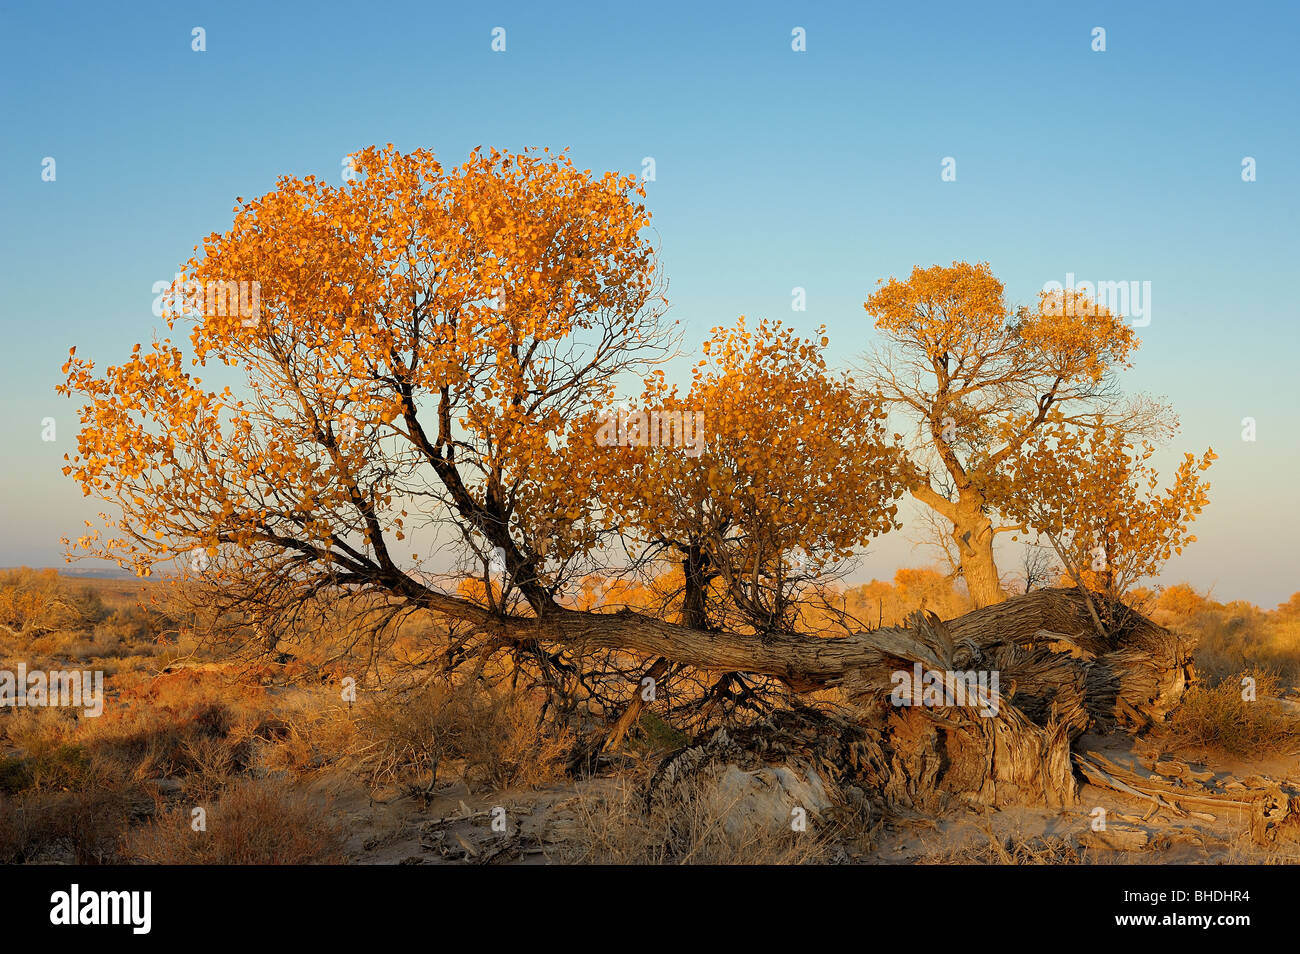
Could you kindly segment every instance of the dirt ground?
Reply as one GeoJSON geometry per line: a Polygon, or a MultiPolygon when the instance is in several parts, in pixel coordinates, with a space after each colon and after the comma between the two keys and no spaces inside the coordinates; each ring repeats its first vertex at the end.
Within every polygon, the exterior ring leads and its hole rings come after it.
{"type": "MultiPolygon", "coordinates": [[[[855,844],[837,845],[829,860],[857,864],[1033,863],[1146,864],[1300,863],[1300,839],[1286,839],[1264,848],[1251,842],[1246,811],[1236,810],[1180,816],[1143,800],[1084,782],[1077,806],[1060,811],[1029,807],[1010,807],[993,810],[956,808],[939,817],[900,813],[878,822],[868,851],[855,844]],[[1105,810],[1108,823],[1146,832],[1149,844],[1132,851],[1080,843],[1092,829],[1098,807],[1105,810]]],[[[596,777],[536,790],[474,795],[461,783],[447,784],[430,800],[395,795],[388,799],[373,797],[352,778],[339,774],[317,780],[312,792],[329,801],[348,833],[347,852],[353,864],[542,864],[569,861],[578,850],[582,827],[576,805],[595,794],[609,794],[618,783],[612,776],[596,777]],[[505,808],[506,831],[493,831],[493,810],[505,808]]],[[[1294,758],[1271,758],[1250,763],[1239,760],[1216,764],[1214,784],[1232,786],[1234,779],[1263,777],[1300,784],[1300,766],[1294,758]]],[[[1141,771],[1143,744],[1124,737],[1091,737],[1083,739],[1083,750],[1099,752],[1120,765],[1141,771]]],[[[1209,769],[1205,763],[1191,763],[1196,770],[1209,769]]]]}

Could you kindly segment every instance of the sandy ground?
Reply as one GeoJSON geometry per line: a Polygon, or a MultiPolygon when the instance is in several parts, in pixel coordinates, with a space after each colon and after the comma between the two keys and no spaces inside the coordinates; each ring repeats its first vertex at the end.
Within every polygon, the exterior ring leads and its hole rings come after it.
{"type": "MultiPolygon", "coordinates": [[[[1153,812],[1150,802],[1084,783],[1076,806],[1061,811],[1024,807],[978,810],[957,808],[938,818],[898,815],[879,823],[868,850],[850,844],[837,856],[844,861],[871,864],[956,863],[978,861],[1010,863],[1191,864],[1278,862],[1300,863],[1300,842],[1290,841],[1262,849],[1251,842],[1245,812],[1220,810],[1212,817],[1178,817],[1163,809],[1153,812]],[[1141,850],[1077,849],[1079,835],[1091,829],[1096,808],[1105,808],[1108,823],[1147,831],[1150,843],[1141,850]],[[991,846],[1006,846],[1003,854],[991,846]]],[[[471,793],[460,783],[445,784],[428,802],[412,797],[372,797],[358,782],[340,774],[317,780],[315,793],[329,800],[350,833],[347,849],[354,864],[544,864],[564,861],[576,830],[573,802],[580,793],[611,789],[618,783],[611,777],[597,777],[529,792],[471,793]],[[505,808],[505,833],[492,830],[493,809],[505,808]]],[[[1221,784],[1258,775],[1300,782],[1300,766],[1293,757],[1246,763],[1215,762],[1215,775],[1221,784]]],[[[1118,764],[1141,771],[1144,744],[1123,736],[1101,738],[1089,735],[1080,741],[1079,749],[1100,752],[1118,764]]],[[[1198,771],[1209,766],[1191,762],[1198,771]]]]}

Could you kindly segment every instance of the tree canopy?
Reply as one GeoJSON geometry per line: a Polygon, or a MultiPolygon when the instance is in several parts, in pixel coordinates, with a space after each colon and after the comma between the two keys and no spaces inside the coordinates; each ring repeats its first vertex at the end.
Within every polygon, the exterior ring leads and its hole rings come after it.
{"type": "Polygon", "coordinates": [[[1176,427],[1176,418],[1161,403],[1140,396],[1125,398],[1118,389],[1114,372],[1127,366],[1139,340],[1125,319],[1073,289],[1042,293],[1034,308],[1007,304],[1004,287],[987,264],[954,263],[950,266],[916,267],[906,280],[889,279],[865,303],[884,344],[869,357],[865,378],[867,388],[912,424],[905,471],[911,495],[946,521],[962,574],[977,607],[1001,601],[1006,595],[995,559],[995,536],[1022,528],[1014,515],[1024,501],[1023,488],[1007,478],[1016,461],[1023,473],[1027,449],[1088,480],[1089,464],[1060,445],[1040,439],[1046,428],[1102,428],[1125,439],[1141,435],[1168,436],[1176,427]]]}
{"type": "Polygon", "coordinates": [[[1158,404],[1121,400],[1111,378],[1138,343],[1124,320],[1086,302],[1042,298],[1036,310],[1010,309],[988,265],[936,266],[887,283],[866,302],[886,345],[864,378],[829,369],[823,330],[809,337],[771,320],[714,328],[687,387],[669,385],[662,364],[677,353],[640,183],[634,177],[578,169],[565,153],[476,151],[462,165],[446,169],[426,150],[403,155],[390,145],[356,154],[357,178],[341,185],[284,176],[266,196],[237,203],[231,228],[208,236],[185,267],[166,325],[189,329],[188,341],[158,338],[102,371],[72,349],[60,392],[83,400],[77,449],[64,468],[86,492],[115,505],[73,547],[145,572],[180,555],[188,571],[218,581],[227,599],[266,628],[314,596],[347,592],[432,612],[492,634],[493,644],[552,662],[600,649],[629,651],[723,672],[757,672],[799,687],[832,681],[844,661],[818,642],[861,625],[842,614],[816,617],[839,628],[810,631],[799,600],[835,575],[876,536],[899,527],[898,497],[907,491],[950,521],[966,584],[977,606],[1002,598],[992,536],[1039,523],[1045,510],[1107,535],[1125,575],[1144,574],[1190,539],[1185,526],[1206,501],[1197,476],[1213,456],[1185,464],[1168,496],[1136,496],[1128,490],[1150,478],[1144,458],[1125,456],[1131,436],[1169,424],[1158,404]],[[604,613],[576,607],[572,592],[614,556],[681,583],[660,612],[604,613]],[[413,552],[412,536],[432,533],[454,550],[463,583],[445,586],[433,565],[446,555],[413,552]],[[220,306],[218,290],[252,285],[255,314],[220,306]],[[888,413],[902,408],[918,425],[911,441],[890,432],[888,413]],[[618,406],[619,394],[636,394],[640,406],[618,406]],[[219,389],[199,375],[231,379],[219,389]]]}

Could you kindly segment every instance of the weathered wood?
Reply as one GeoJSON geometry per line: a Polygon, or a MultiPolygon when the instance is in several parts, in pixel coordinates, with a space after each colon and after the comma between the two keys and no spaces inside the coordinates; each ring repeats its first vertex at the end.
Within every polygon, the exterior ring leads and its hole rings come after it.
{"type": "Polygon", "coordinates": [[[966,614],[943,625],[946,641],[912,627],[894,627],[836,637],[784,632],[762,635],[694,629],[630,611],[602,613],[557,608],[541,617],[502,617],[457,597],[429,592],[423,600],[430,609],[471,621],[506,642],[562,644],[586,651],[620,649],[708,670],[746,672],[779,677],[798,692],[838,686],[856,694],[880,690],[900,660],[942,670],[999,648],[1032,646],[1065,638],[1091,657],[1076,660],[1089,666],[1089,694],[1096,697],[1094,716],[1124,718],[1116,700],[1122,698],[1147,719],[1159,718],[1180,696],[1190,672],[1191,643],[1135,614],[1124,631],[1103,640],[1093,632],[1082,597],[1073,589],[1050,589],[1035,592],[966,614]]]}
{"type": "Polygon", "coordinates": [[[1091,783],[1128,795],[1150,800],[1156,805],[1179,815],[1188,815],[1213,822],[1218,816],[1210,813],[1182,808],[1184,804],[1212,807],[1219,810],[1249,813],[1251,835],[1256,844],[1267,845],[1273,842],[1283,827],[1300,824],[1300,791],[1289,784],[1255,777],[1242,781],[1234,780],[1222,789],[1212,789],[1198,781],[1189,766],[1168,759],[1155,764],[1165,772],[1147,777],[1118,765],[1098,753],[1077,753],[1074,760],[1091,783]],[[1179,785],[1166,780],[1170,776],[1188,779],[1188,784],[1179,785]]]}
{"type": "Polygon", "coordinates": [[[1278,784],[1270,787],[1254,799],[1252,805],[1250,830],[1253,840],[1260,845],[1269,845],[1275,841],[1282,826],[1294,826],[1300,823],[1300,792],[1290,786],[1278,784]]]}
{"type": "Polygon", "coordinates": [[[558,642],[581,649],[625,649],[704,669],[776,675],[798,692],[838,686],[857,698],[889,694],[892,673],[919,663],[927,670],[999,669],[1004,687],[1013,683],[1025,696],[1024,706],[1043,710],[1064,686],[1083,676],[1082,704],[1095,728],[1106,729],[1115,723],[1140,728],[1160,720],[1178,702],[1191,677],[1191,642],[1134,613],[1123,631],[1103,639],[1095,634],[1081,596],[1073,589],[1040,590],[935,626],[913,619],[912,625],[828,638],[790,633],[755,635],[696,630],[630,612],[605,614],[568,611],[539,620],[496,620],[493,625],[518,639],[558,642]]]}
{"type": "MultiPolygon", "coordinates": [[[[502,619],[485,613],[480,624],[504,641],[559,643],[579,652],[614,649],[642,653],[664,666],[676,663],[713,671],[737,671],[780,677],[797,692],[840,687],[855,707],[852,743],[839,754],[851,762],[842,775],[892,805],[932,810],[953,801],[984,806],[1023,803],[1060,807],[1074,805],[1078,793],[1070,745],[1087,729],[1106,730],[1117,724],[1140,728],[1160,719],[1178,701],[1191,675],[1191,643],[1133,612],[1115,634],[1098,635],[1083,596],[1075,589],[1041,590],[943,622],[930,614],[914,614],[908,625],[828,638],[808,634],[780,633],[757,635],[699,630],[631,612],[599,613],[564,610],[534,618],[502,619]],[[897,698],[900,677],[920,671],[946,691],[971,674],[997,675],[981,685],[977,698],[931,704],[927,698],[897,698]]],[[[620,738],[639,710],[634,702],[614,730],[620,738]]],[[[729,742],[702,761],[709,764],[736,747],[729,742]]]]}

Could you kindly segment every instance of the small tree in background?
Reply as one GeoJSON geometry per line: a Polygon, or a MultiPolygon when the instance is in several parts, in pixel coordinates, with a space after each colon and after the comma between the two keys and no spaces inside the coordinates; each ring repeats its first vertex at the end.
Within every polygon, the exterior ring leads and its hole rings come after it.
{"type": "Polygon", "coordinates": [[[1110,606],[1119,605],[1143,577],[1155,577],[1167,561],[1196,539],[1189,527],[1208,502],[1209,485],[1201,477],[1217,456],[1208,448],[1200,458],[1187,453],[1165,488],[1161,489],[1159,475],[1148,463],[1155,450],[1148,442],[1132,443],[1121,428],[1108,426],[1100,416],[1085,426],[1068,422],[1063,415],[1054,414],[1005,465],[990,493],[1004,502],[1003,511],[1018,522],[1022,532],[1036,532],[1050,541],[1070,578],[1080,587],[1101,594],[1110,606]]]}
{"type": "Polygon", "coordinates": [[[1168,431],[1173,422],[1165,409],[1149,401],[1121,401],[1113,372],[1126,365],[1139,340],[1125,320],[1074,291],[1041,295],[1036,310],[1007,306],[1003,286],[987,265],[956,262],[951,266],[916,267],[906,280],[890,279],[864,303],[886,344],[870,358],[865,386],[915,425],[907,452],[907,484],[913,497],[949,522],[963,577],[977,607],[999,602],[1006,597],[995,559],[995,536],[1016,530],[1016,521],[1002,519],[1004,501],[994,496],[998,474],[1056,414],[1069,423],[1102,416],[1109,426],[1128,434],[1168,431]]]}

